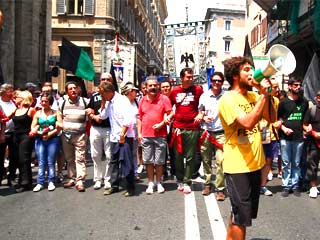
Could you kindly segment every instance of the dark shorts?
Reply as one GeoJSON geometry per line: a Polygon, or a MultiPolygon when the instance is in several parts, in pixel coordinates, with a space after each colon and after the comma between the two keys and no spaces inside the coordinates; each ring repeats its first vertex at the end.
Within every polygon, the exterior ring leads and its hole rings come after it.
{"type": "Polygon", "coordinates": [[[252,219],[257,218],[258,209],[260,193],[261,175],[261,171],[259,170],[254,172],[234,174],[225,174],[226,178],[227,187],[229,194],[231,204],[231,208],[232,223],[236,225],[245,226],[252,226],[252,219]]]}
{"type": "Polygon", "coordinates": [[[268,144],[263,144],[264,153],[266,158],[270,158],[273,159],[278,158],[279,149],[279,145],[278,141],[272,141],[268,144]]]}

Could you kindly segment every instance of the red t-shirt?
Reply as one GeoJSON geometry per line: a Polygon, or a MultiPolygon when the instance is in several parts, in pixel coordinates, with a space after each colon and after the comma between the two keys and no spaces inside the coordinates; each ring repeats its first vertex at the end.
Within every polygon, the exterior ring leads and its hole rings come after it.
{"type": "Polygon", "coordinates": [[[159,94],[155,100],[151,101],[147,95],[141,98],[139,102],[139,118],[141,122],[141,129],[142,137],[166,137],[167,135],[167,129],[165,124],[159,131],[156,131],[151,127],[155,124],[157,124],[163,121],[165,113],[172,110],[172,106],[168,97],[164,95],[160,94],[159,94]]]}
{"type": "Polygon", "coordinates": [[[199,99],[204,90],[200,86],[194,85],[185,90],[182,86],[178,86],[173,89],[170,95],[170,99],[173,106],[174,104],[176,108],[174,117],[173,126],[175,128],[191,130],[195,130],[199,129],[200,125],[194,123],[194,119],[198,113],[198,109],[199,99]]]}

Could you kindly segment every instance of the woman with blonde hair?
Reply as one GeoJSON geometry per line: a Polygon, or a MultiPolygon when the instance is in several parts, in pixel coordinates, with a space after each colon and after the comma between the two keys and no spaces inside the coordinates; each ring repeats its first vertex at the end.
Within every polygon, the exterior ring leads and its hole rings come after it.
{"type": "Polygon", "coordinates": [[[15,95],[15,100],[17,107],[16,111],[12,119],[14,123],[14,142],[15,148],[18,154],[17,156],[18,160],[19,172],[19,184],[16,189],[16,192],[22,192],[27,190],[31,190],[32,186],[32,177],[31,160],[31,156],[34,145],[34,137],[29,137],[29,133],[31,129],[31,125],[33,117],[35,113],[35,109],[31,107],[33,100],[32,94],[28,91],[18,91],[16,97],[15,95]]]}

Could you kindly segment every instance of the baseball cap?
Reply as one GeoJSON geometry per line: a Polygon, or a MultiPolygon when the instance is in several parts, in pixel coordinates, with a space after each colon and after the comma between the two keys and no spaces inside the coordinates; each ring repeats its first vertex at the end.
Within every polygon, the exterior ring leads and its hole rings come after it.
{"type": "Polygon", "coordinates": [[[37,86],[37,85],[31,82],[27,82],[25,85],[25,88],[36,88],[37,86]]]}

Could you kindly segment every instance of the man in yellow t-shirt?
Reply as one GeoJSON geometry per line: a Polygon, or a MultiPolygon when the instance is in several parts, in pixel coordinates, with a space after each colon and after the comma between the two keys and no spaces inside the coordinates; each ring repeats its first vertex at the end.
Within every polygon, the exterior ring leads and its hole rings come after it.
{"type": "Polygon", "coordinates": [[[225,75],[226,79],[231,86],[231,90],[227,92],[221,97],[219,105],[219,116],[225,132],[224,155],[223,167],[226,179],[232,210],[227,235],[227,239],[245,239],[246,230],[246,226],[251,226],[252,220],[257,217],[260,190],[261,176],[261,170],[265,163],[265,161],[261,139],[261,134],[258,127],[258,122],[263,118],[274,123],[276,114],[273,106],[270,102],[270,96],[268,89],[271,85],[269,79],[263,79],[259,84],[254,81],[251,60],[245,57],[233,57],[224,61],[225,75]],[[252,86],[258,88],[261,95],[250,91],[252,86]]]}

